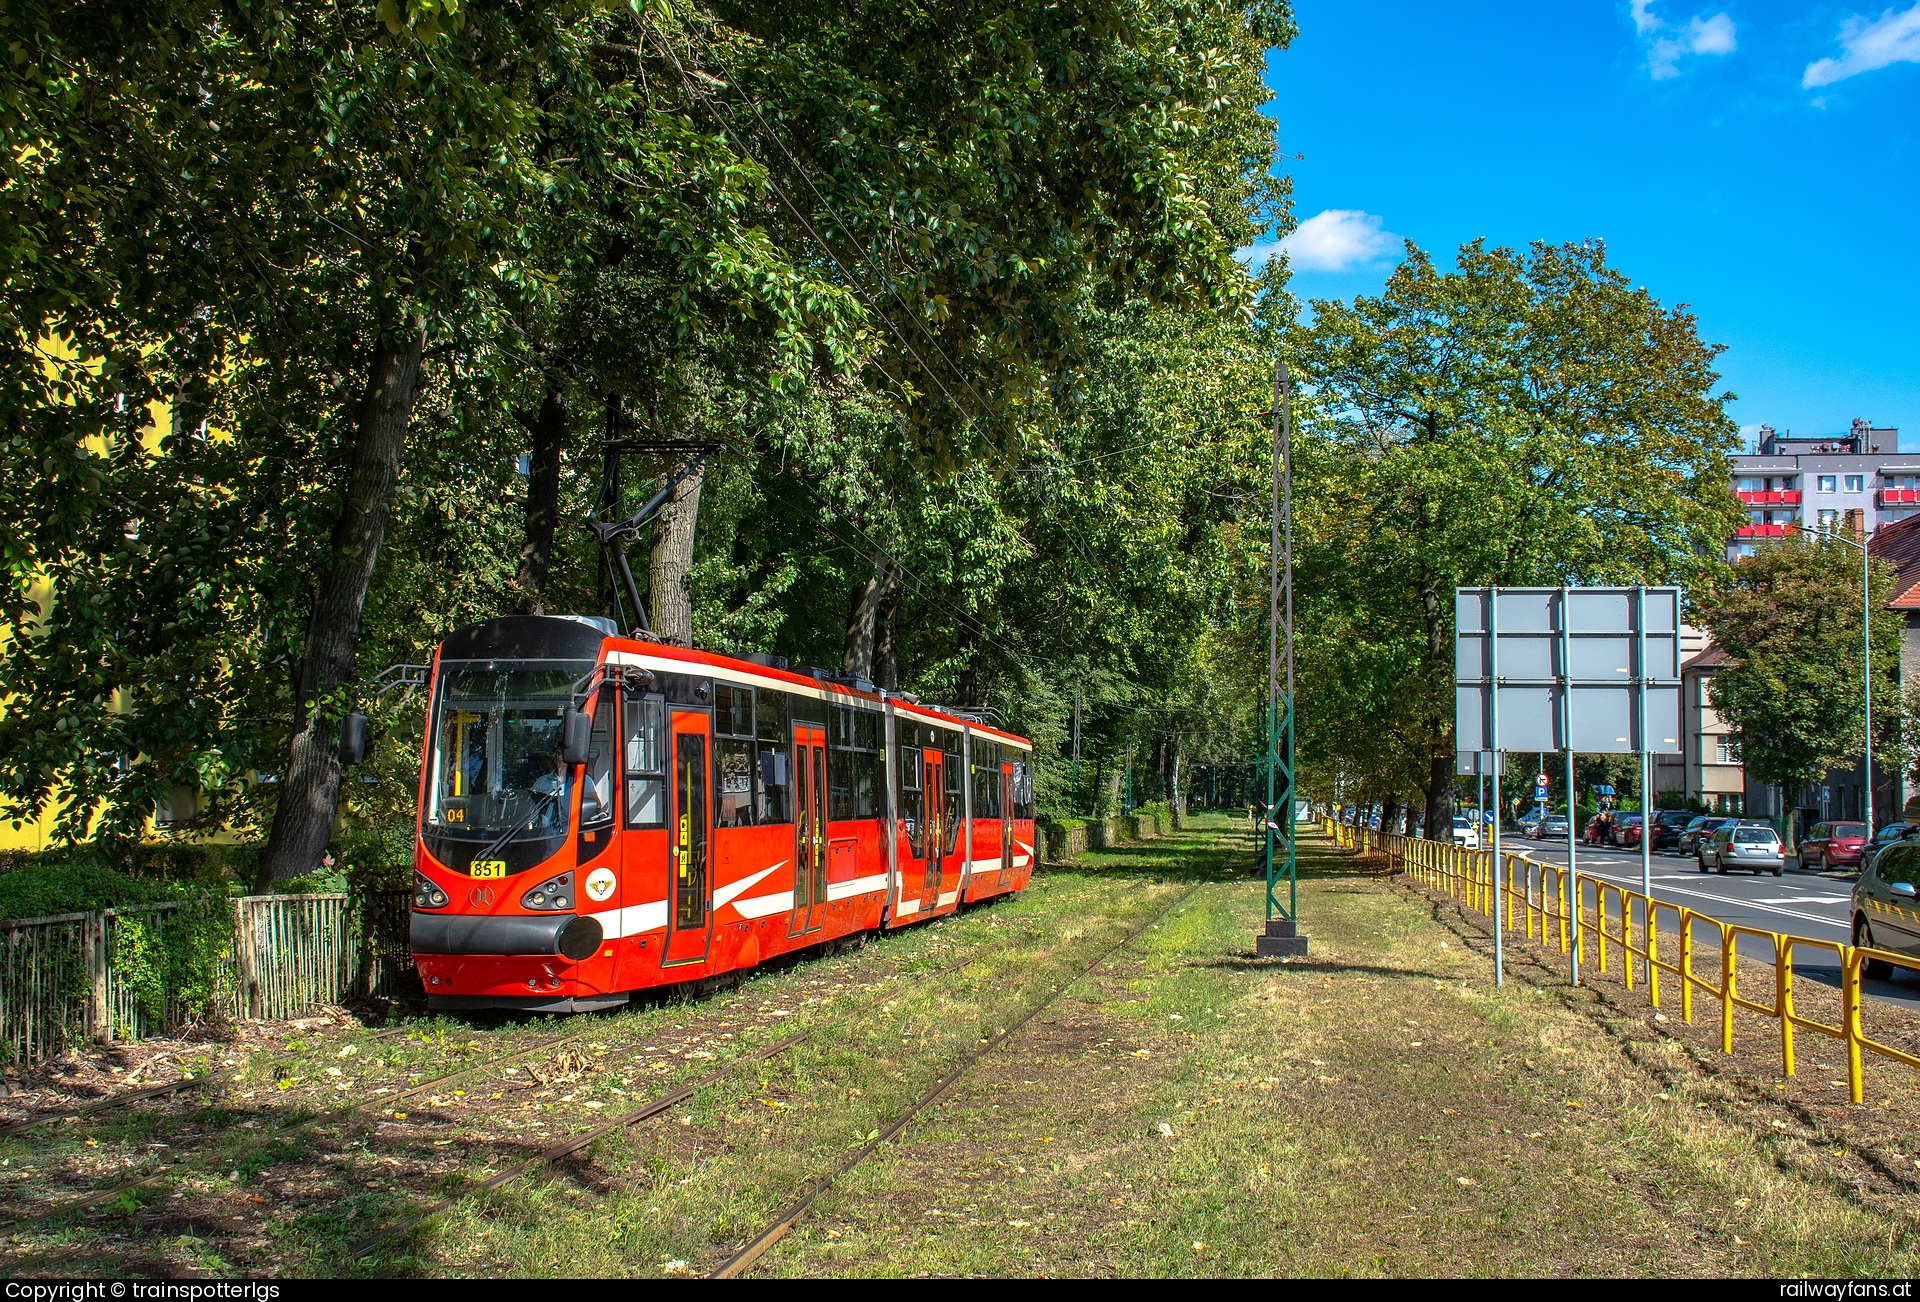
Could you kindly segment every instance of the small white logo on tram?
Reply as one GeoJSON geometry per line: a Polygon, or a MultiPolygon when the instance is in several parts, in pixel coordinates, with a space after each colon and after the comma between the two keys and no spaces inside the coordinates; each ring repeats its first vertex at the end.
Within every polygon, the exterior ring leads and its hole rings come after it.
{"type": "Polygon", "coordinates": [[[616,877],[612,871],[604,867],[600,867],[593,870],[585,879],[585,891],[594,902],[604,902],[613,894],[616,884],[616,877]]]}

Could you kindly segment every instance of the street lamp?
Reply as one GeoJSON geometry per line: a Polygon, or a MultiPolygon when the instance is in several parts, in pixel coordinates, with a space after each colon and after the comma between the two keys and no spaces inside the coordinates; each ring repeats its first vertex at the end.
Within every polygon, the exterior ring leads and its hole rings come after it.
{"type": "Polygon", "coordinates": [[[1871,647],[1870,562],[1869,539],[1863,524],[1862,533],[1863,541],[1858,542],[1841,536],[1833,529],[1811,529],[1799,524],[1787,522],[1782,527],[1823,540],[1843,543],[1860,551],[1862,560],[1863,666],[1863,704],[1864,714],[1863,747],[1863,788],[1865,821],[1869,843],[1875,834],[1871,769],[1871,647]]]}

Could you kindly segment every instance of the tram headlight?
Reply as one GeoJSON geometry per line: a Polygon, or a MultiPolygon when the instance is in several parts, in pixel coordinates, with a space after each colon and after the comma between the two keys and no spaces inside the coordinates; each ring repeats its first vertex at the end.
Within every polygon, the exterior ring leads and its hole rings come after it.
{"type": "Polygon", "coordinates": [[[448,896],[430,879],[416,870],[414,878],[413,904],[416,909],[437,909],[447,906],[448,896]]]}
{"type": "Polygon", "coordinates": [[[545,880],[524,894],[521,902],[523,907],[535,911],[547,911],[564,910],[573,903],[573,871],[568,871],[545,880]]]}

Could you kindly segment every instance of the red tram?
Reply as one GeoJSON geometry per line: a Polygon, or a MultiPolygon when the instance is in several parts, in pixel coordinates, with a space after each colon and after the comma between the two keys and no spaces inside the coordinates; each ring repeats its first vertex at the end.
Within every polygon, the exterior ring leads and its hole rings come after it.
{"type": "Polygon", "coordinates": [[[1031,743],[1022,738],[835,675],[790,673],[774,657],[727,657],[617,636],[611,619],[518,615],[457,630],[436,651],[420,789],[410,941],[431,1008],[581,1011],[622,1004],[633,990],[712,976],[853,933],[898,927],[1025,887],[1034,867],[1031,743]]]}

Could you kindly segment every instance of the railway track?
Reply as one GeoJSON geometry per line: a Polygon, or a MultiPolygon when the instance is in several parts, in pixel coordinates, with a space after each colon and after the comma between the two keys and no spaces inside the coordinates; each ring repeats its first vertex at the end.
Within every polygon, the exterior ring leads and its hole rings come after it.
{"type": "Polygon", "coordinates": [[[764,1230],[706,1276],[711,1279],[735,1278],[752,1271],[768,1250],[789,1234],[811,1207],[834,1183],[904,1132],[916,1117],[943,1098],[966,1074],[1051,1005],[1069,989],[1192,897],[1201,888],[1198,882],[1156,914],[1145,921],[1054,988],[1041,1000],[965,1059],[912,1104],[888,1126],[851,1153],[817,1181],[764,1230]]]}
{"type": "MultiPolygon", "coordinates": [[[[353,1249],[348,1259],[361,1261],[385,1245],[402,1241],[469,1199],[502,1187],[526,1172],[544,1167],[606,1135],[650,1119],[747,1066],[773,1058],[813,1038],[822,1029],[876,1007],[893,996],[877,996],[820,1027],[812,1027],[767,1046],[749,1052],[696,1079],[657,1096],[630,1111],[568,1139],[495,1174],[476,1185],[446,1199],[401,1226],[371,1236],[353,1249]]],[[[931,979],[958,970],[1004,947],[1004,942],[976,950],[953,964],[918,976],[931,979]]]]}
{"type": "MultiPolygon", "coordinates": [[[[442,1074],[393,1094],[383,1095],[279,1127],[261,1135],[243,1152],[253,1154],[273,1143],[285,1141],[323,1125],[338,1125],[377,1110],[385,1111],[409,1099],[431,1094],[477,1073],[493,1071],[543,1051],[557,1050],[588,1037],[606,1034],[606,1027],[595,1021],[567,1034],[544,1038],[532,1044],[442,1074]]],[[[131,1181],[87,1192],[31,1214],[0,1223],[0,1227],[14,1228],[35,1224],[115,1202],[132,1193],[152,1187],[178,1175],[196,1172],[198,1168],[176,1164],[131,1181]]],[[[86,1111],[106,1111],[121,1103],[135,1101],[131,1095],[118,1095],[86,1111]]],[[[177,1091],[193,1081],[206,1081],[204,1076],[155,1089],[154,1095],[177,1091]]],[[[247,1165],[240,1155],[223,1155],[219,1167],[247,1165]]],[[[29,1129],[57,1118],[51,1115],[20,1124],[29,1129]]],[[[377,1039],[405,1033],[409,1028],[393,1028],[377,1039]]]]}
{"type": "MultiPolygon", "coordinates": [[[[438,1203],[404,1224],[369,1237],[352,1250],[349,1260],[363,1261],[383,1248],[403,1241],[470,1199],[501,1188],[528,1172],[544,1168],[612,1133],[635,1126],[662,1115],[689,1098],[755,1064],[773,1059],[886,1002],[890,996],[878,996],[828,1021],[745,1054],[716,1069],[650,1099],[630,1111],[535,1154],[438,1203]]],[[[1136,926],[1050,990],[1048,994],[967,1057],[889,1125],[813,1186],[772,1225],[727,1261],[712,1277],[725,1278],[744,1273],[803,1216],[806,1210],[839,1178],[904,1130],[916,1116],[950,1090],[970,1069],[1053,1003],[1064,992],[1170,914],[1199,889],[1197,884],[1136,926]]],[[[971,953],[959,961],[924,976],[939,977],[1006,947],[1003,942],[971,953]]]]}

